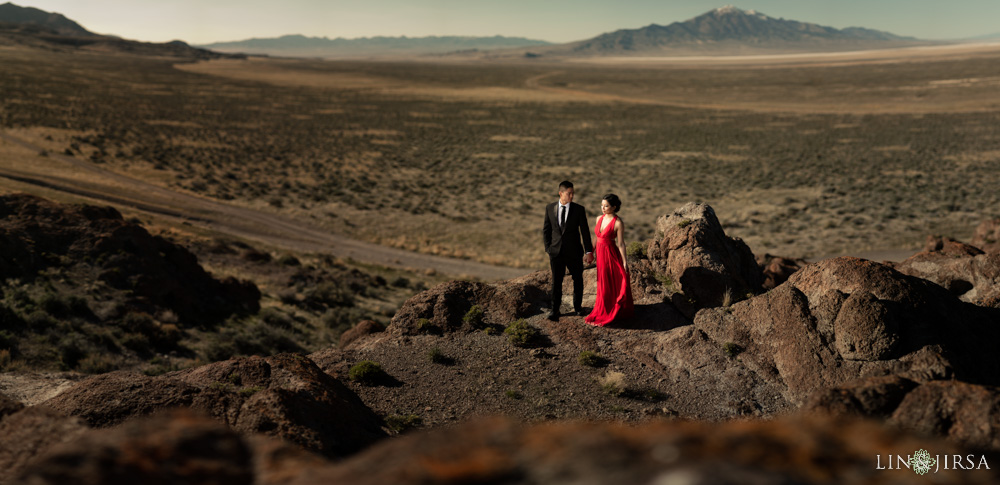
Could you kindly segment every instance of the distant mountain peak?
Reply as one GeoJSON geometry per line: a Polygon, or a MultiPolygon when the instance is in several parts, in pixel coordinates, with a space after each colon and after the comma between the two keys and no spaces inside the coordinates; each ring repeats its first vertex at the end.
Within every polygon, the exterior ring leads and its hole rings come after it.
{"type": "Polygon", "coordinates": [[[50,29],[61,35],[91,36],[96,35],[90,32],[75,22],[58,13],[52,13],[31,7],[22,7],[10,2],[0,4],[0,22],[23,25],[33,25],[50,29]]]}

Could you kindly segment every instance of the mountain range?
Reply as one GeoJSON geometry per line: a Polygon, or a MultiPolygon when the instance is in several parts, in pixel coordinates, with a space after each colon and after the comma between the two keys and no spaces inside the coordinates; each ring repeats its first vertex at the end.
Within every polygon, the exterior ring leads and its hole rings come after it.
{"type": "Polygon", "coordinates": [[[84,51],[121,52],[133,54],[200,59],[210,59],[234,56],[192,47],[181,41],[175,41],[164,43],[151,43],[134,41],[112,36],[96,34],[89,31],[76,22],[58,13],[52,13],[30,7],[22,7],[9,2],[0,5],[0,46],[17,46],[59,51],[84,51]]]}
{"type": "Polygon", "coordinates": [[[744,10],[731,6],[724,6],[683,22],[675,22],[665,26],[653,24],[637,29],[622,29],[585,40],[562,45],[540,51],[553,54],[595,56],[618,55],[644,55],[670,53],[727,51],[733,53],[769,50],[790,50],[817,51],[883,47],[887,45],[918,43],[916,38],[898,36],[887,32],[857,27],[841,29],[769,16],[753,10],[744,10]]]}
{"type": "Polygon", "coordinates": [[[255,38],[239,41],[214,43],[193,48],[179,41],[163,44],[141,43],[93,33],[62,15],[28,7],[21,7],[8,2],[0,6],[0,44],[55,45],[65,48],[105,49],[141,52],[162,50],[200,57],[220,55],[208,52],[303,57],[333,58],[456,54],[492,57],[563,57],[749,54],[756,53],[837,51],[929,44],[930,42],[860,27],[841,29],[769,16],[753,10],[744,10],[731,6],[718,8],[688,20],[665,25],[652,24],[638,29],[622,29],[577,42],[557,44],[527,38],[498,36],[486,37],[442,36],[420,37],[376,37],[353,39],[288,35],[276,38],[255,38]]]}
{"type": "Polygon", "coordinates": [[[354,39],[318,37],[310,37],[299,35],[287,35],[276,38],[255,38],[239,41],[214,43],[200,46],[204,48],[219,52],[241,53],[299,57],[356,57],[382,55],[434,54],[458,51],[471,51],[552,45],[545,41],[514,37],[495,36],[491,37],[443,36],[415,37],[386,37],[382,36],[354,39]]]}

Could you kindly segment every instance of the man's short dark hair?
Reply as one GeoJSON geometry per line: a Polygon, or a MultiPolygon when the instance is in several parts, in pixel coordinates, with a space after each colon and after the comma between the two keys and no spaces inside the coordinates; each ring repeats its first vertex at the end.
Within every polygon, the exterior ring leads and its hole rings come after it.
{"type": "Polygon", "coordinates": [[[573,183],[567,180],[562,182],[559,185],[559,192],[562,192],[568,189],[572,189],[574,187],[573,183]]]}

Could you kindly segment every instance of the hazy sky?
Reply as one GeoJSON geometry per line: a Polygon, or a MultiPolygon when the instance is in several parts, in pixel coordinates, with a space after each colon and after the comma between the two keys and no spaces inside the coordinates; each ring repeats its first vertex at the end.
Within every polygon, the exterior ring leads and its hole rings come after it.
{"type": "MultiPolygon", "coordinates": [[[[498,1],[472,0],[14,0],[16,4],[64,14],[94,32],[138,40],[160,42],[179,39],[195,44],[294,34],[322,37],[419,36],[437,35],[516,36],[559,42],[585,39],[613,30],[684,21],[733,0],[518,0],[498,1]]],[[[960,38],[1000,33],[1000,0],[761,0],[746,0],[733,4],[745,10],[756,10],[768,15],[841,28],[852,26],[866,27],[926,39],[960,38]]]]}

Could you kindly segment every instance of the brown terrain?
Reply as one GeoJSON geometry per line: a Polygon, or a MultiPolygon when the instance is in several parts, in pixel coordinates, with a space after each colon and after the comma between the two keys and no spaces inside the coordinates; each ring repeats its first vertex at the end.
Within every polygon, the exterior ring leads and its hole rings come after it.
{"type": "MultiPolygon", "coordinates": [[[[380,63],[250,59],[189,63],[185,59],[0,46],[0,190],[0,483],[931,483],[996,483],[1000,452],[1000,361],[994,347],[1000,336],[1000,257],[997,251],[998,51],[980,50],[894,61],[802,65],[602,66],[521,62],[380,63]],[[624,198],[636,317],[604,327],[588,327],[580,316],[546,320],[550,279],[539,258],[536,213],[564,177],[577,182],[580,201],[594,210],[601,194],[612,189],[624,198]],[[846,255],[884,250],[905,255],[886,262],[846,255]],[[925,476],[916,472],[918,449],[938,461],[925,476]]],[[[594,299],[595,270],[587,269],[585,303],[594,299]]]]}

